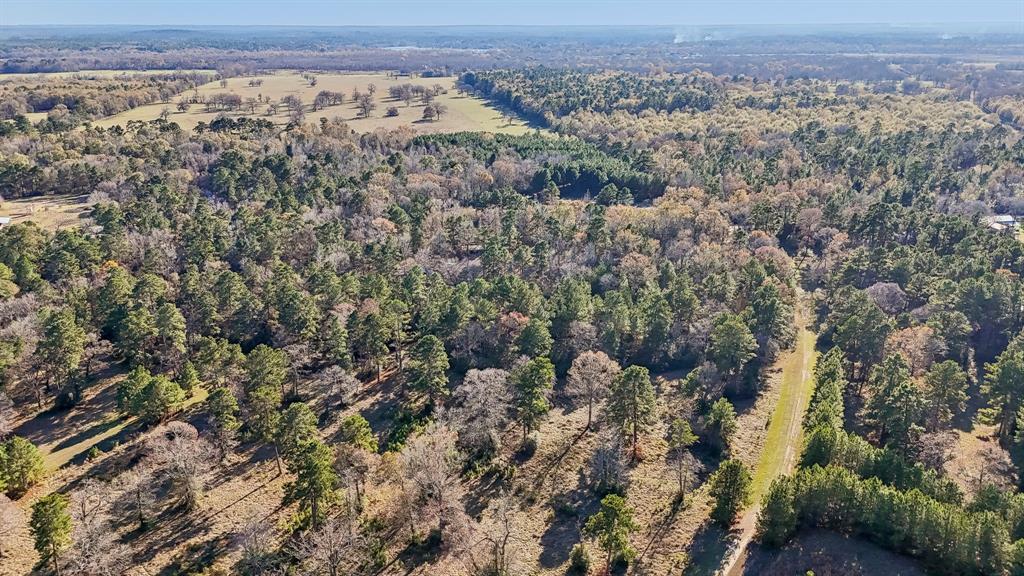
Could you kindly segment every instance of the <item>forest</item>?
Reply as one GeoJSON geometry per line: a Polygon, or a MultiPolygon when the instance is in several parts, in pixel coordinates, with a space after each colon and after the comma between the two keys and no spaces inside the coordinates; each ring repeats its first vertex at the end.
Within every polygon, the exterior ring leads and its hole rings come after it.
{"type": "MultiPolygon", "coordinates": [[[[1024,235],[993,225],[996,214],[1024,223],[1024,60],[1009,46],[997,66],[916,56],[866,72],[847,63],[804,75],[785,52],[769,65],[793,74],[761,74],[758,58],[696,70],[571,65],[495,66],[421,53],[425,67],[458,74],[452,89],[533,123],[528,134],[417,131],[410,126],[357,132],[340,117],[320,118],[316,102],[283,126],[258,117],[227,117],[185,131],[170,115],[103,129],[91,121],[147,103],[189,104],[199,83],[253,75],[280,51],[279,68],[290,68],[308,47],[267,42],[250,58],[202,72],[0,76],[0,216],[18,201],[79,198],[90,207],[80,224],[55,227],[28,218],[0,225],[0,574],[439,574],[466,575],[711,573],[782,554],[818,531],[837,533],[937,575],[1024,575],[1024,235]],[[808,370],[788,368],[806,343],[808,370]],[[784,413],[794,414],[792,431],[773,424],[784,413]]],[[[201,50],[225,58],[234,39],[212,34],[151,51],[129,46],[113,69],[201,50]]],[[[0,48],[7,72],[50,50],[88,57],[92,41],[36,42],[3,36],[0,48]]],[[[570,44],[609,51],[656,50],[647,32],[623,46],[580,33],[570,44]]],[[[841,573],[808,555],[799,573],[841,573]]],[[[473,42],[458,36],[436,50],[463,50],[473,42]]]]}

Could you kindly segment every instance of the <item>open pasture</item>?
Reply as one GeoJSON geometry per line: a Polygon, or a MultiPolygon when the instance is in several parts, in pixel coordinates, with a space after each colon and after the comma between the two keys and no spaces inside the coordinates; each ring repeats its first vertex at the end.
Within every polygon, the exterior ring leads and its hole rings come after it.
{"type": "Polygon", "coordinates": [[[155,120],[166,108],[170,113],[168,120],[178,123],[183,129],[192,130],[200,122],[209,123],[221,115],[236,117],[250,116],[267,119],[281,125],[288,124],[290,117],[287,107],[279,103],[287,96],[296,96],[303,102],[306,121],[315,121],[320,118],[342,118],[356,131],[369,132],[379,128],[396,128],[407,125],[420,132],[484,131],[523,134],[533,129],[520,120],[503,116],[502,112],[475,97],[459,95],[454,88],[455,77],[427,78],[389,75],[384,73],[302,73],[294,71],[283,71],[277,73],[229,78],[224,86],[218,81],[207,83],[191,93],[180,94],[172,103],[146,105],[94,122],[100,126],[122,125],[132,120],[155,120]],[[408,104],[390,97],[388,88],[406,83],[430,88],[440,85],[446,92],[438,95],[434,101],[447,107],[447,112],[435,121],[423,120],[424,103],[417,99],[408,104]],[[236,94],[245,102],[251,99],[262,100],[254,108],[244,103],[241,110],[226,111],[208,110],[204,104],[192,104],[186,112],[177,110],[177,102],[196,96],[206,98],[223,93],[236,94]],[[313,111],[312,103],[320,91],[344,93],[344,103],[313,111]],[[374,86],[373,101],[376,107],[367,118],[362,117],[353,97],[355,90],[366,94],[374,86]],[[386,117],[389,107],[397,108],[397,116],[386,117]],[[279,104],[275,112],[267,102],[279,104]],[[317,78],[314,86],[311,76],[317,78]]]}
{"type": "Polygon", "coordinates": [[[87,196],[37,196],[33,197],[2,201],[0,205],[0,216],[10,217],[12,224],[30,221],[34,222],[42,228],[54,231],[64,228],[77,226],[86,221],[87,214],[91,207],[87,200],[87,196]]]}

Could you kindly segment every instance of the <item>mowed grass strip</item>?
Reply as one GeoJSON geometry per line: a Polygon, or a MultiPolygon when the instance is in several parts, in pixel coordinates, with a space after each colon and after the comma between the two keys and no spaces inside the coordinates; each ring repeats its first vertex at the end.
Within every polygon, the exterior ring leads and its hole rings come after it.
{"type": "Polygon", "coordinates": [[[801,327],[797,335],[794,349],[788,352],[782,362],[781,387],[780,397],[771,418],[763,450],[755,470],[751,489],[754,505],[757,506],[775,476],[789,472],[795,466],[801,449],[802,423],[813,389],[813,370],[817,355],[815,350],[816,335],[805,327],[801,327]]]}

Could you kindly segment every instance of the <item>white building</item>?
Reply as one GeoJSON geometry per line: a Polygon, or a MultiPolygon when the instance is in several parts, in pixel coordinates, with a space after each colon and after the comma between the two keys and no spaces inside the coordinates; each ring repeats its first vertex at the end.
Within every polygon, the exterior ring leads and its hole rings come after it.
{"type": "Polygon", "coordinates": [[[1021,224],[1013,215],[1006,214],[987,217],[984,219],[987,225],[994,230],[1004,232],[1015,230],[1021,224]]]}

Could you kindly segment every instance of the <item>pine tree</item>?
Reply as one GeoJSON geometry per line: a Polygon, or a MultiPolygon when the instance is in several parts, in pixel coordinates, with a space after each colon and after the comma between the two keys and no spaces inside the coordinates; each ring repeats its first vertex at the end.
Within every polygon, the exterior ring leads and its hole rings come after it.
{"type": "Polygon", "coordinates": [[[145,423],[151,424],[164,421],[171,412],[178,407],[185,397],[184,391],[177,384],[162,374],[151,378],[141,391],[132,411],[145,423]]]}
{"type": "Polygon", "coordinates": [[[996,362],[985,365],[986,373],[984,385],[982,390],[989,402],[990,407],[996,412],[1000,438],[1005,441],[1013,437],[1016,423],[1015,417],[1024,400],[1024,351],[1015,349],[1012,345],[997,357],[996,362]]]}
{"type": "Polygon", "coordinates": [[[773,480],[768,492],[763,496],[761,508],[758,513],[756,538],[763,544],[776,547],[780,546],[786,542],[796,530],[797,524],[796,510],[794,504],[793,479],[787,476],[779,476],[773,480]]]}
{"type": "Polygon", "coordinates": [[[241,424],[238,418],[239,407],[237,399],[230,389],[226,387],[219,387],[212,391],[206,401],[207,411],[210,419],[214,437],[222,459],[226,456],[230,446],[234,439],[235,435],[241,424]]]}
{"type": "Polygon", "coordinates": [[[179,371],[176,380],[181,389],[190,394],[202,384],[199,378],[198,372],[193,364],[190,360],[186,360],[179,371]]]}
{"type": "Polygon", "coordinates": [[[159,347],[157,351],[160,365],[165,366],[170,364],[179,358],[185,352],[186,334],[186,325],[185,320],[180,311],[172,303],[164,303],[157,309],[154,321],[157,337],[159,341],[159,347]]]}
{"type": "Polygon", "coordinates": [[[14,436],[0,445],[0,492],[6,491],[13,496],[20,496],[41,480],[45,472],[43,458],[37,447],[28,440],[18,436],[14,436]]]}
{"type": "Polygon", "coordinates": [[[880,435],[885,441],[901,447],[909,446],[909,442],[924,413],[924,401],[918,388],[911,379],[909,369],[901,354],[893,354],[886,357],[883,363],[874,368],[869,379],[871,397],[867,404],[867,415],[879,429],[880,435]]]}
{"type": "Polygon", "coordinates": [[[298,445],[290,454],[288,460],[288,470],[294,476],[294,480],[285,485],[285,504],[299,503],[300,519],[316,529],[326,516],[328,507],[336,501],[336,490],[339,484],[338,478],[333,466],[334,455],[331,449],[317,438],[298,445]]]}
{"type": "Polygon", "coordinates": [[[118,383],[117,393],[116,398],[119,411],[125,414],[135,414],[141,397],[142,391],[150,381],[152,377],[149,371],[143,366],[135,366],[126,377],[118,383]]]}
{"type": "Polygon", "coordinates": [[[413,351],[413,361],[410,381],[413,388],[428,396],[430,404],[434,405],[436,398],[449,396],[448,377],[449,361],[442,342],[436,336],[428,335],[420,339],[413,351]]]}
{"type": "Polygon", "coordinates": [[[627,505],[625,498],[616,494],[609,494],[602,499],[600,510],[588,519],[584,527],[584,532],[596,540],[606,556],[606,574],[610,572],[613,563],[619,560],[629,562],[635,557],[636,553],[630,542],[630,535],[639,528],[633,518],[633,509],[627,505]]]}
{"type": "Polygon", "coordinates": [[[49,563],[52,567],[55,574],[60,574],[61,556],[71,545],[72,520],[68,512],[69,502],[67,497],[58,493],[53,493],[43,497],[33,505],[30,523],[30,527],[34,540],[34,546],[39,555],[41,564],[49,563]]]}
{"type": "Polygon", "coordinates": [[[37,353],[42,362],[47,378],[47,385],[54,384],[58,387],[63,386],[79,367],[84,354],[86,339],[85,331],[77,324],[74,314],[69,307],[46,312],[43,318],[42,338],[38,345],[37,353]]]}
{"type": "Polygon", "coordinates": [[[351,355],[349,347],[349,337],[347,329],[337,316],[333,314],[329,314],[325,323],[325,328],[321,331],[320,352],[325,358],[330,363],[347,369],[351,367],[351,355]]]}
{"type": "Polygon", "coordinates": [[[358,414],[353,414],[343,419],[338,431],[342,441],[372,453],[377,452],[378,448],[378,442],[367,420],[362,416],[358,414]]]}
{"type": "Polygon", "coordinates": [[[625,434],[632,438],[632,453],[635,460],[638,456],[638,435],[649,428],[655,421],[656,398],[647,368],[633,365],[627,368],[614,380],[610,390],[607,408],[609,420],[619,426],[625,434]]]}
{"type": "Polygon", "coordinates": [[[540,317],[534,316],[529,321],[522,331],[517,339],[516,344],[520,354],[530,357],[547,356],[551,353],[553,340],[548,329],[548,324],[546,320],[540,317]]]}
{"type": "Polygon", "coordinates": [[[727,450],[730,444],[731,439],[737,427],[735,410],[730,401],[724,398],[719,398],[711,407],[705,422],[706,427],[712,435],[711,439],[714,445],[721,451],[727,450]]]}
{"type": "Polygon", "coordinates": [[[724,528],[729,528],[735,520],[741,510],[750,502],[750,492],[751,476],[745,465],[737,460],[725,460],[710,480],[710,493],[715,501],[711,514],[711,518],[724,528]]]}
{"type": "Polygon", "coordinates": [[[288,459],[305,444],[319,438],[316,416],[305,402],[296,402],[289,405],[279,419],[276,435],[276,443],[285,459],[288,459]]]}
{"type": "Polygon", "coordinates": [[[547,357],[540,357],[529,361],[514,372],[512,378],[515,389],[515,405],[517,418],[523,427],[524,438],[532,431],[538,428],[542,417],[550,410],[548,395],[553,385],[555,378],[555,368],[547,357]]]}
{"type": "Polygon", "coordinates": [[[934,365],[925,376],[925,385],[932,427],[937,427],[947,424],[953,417],[964,410],[967,395],[968,377],[956,361],[948,360],[934,365]]]}
{"type": "Polygon", "coordinates": [[[730,314],[722,314],[716,318],[711,335],[708,354],[720,372],[728,378],[733,379],[739,375],[748,362],[756,356],[757,344],[749,329],[738,316],[730,314]]]}
{"type": "Polygon", "coordinates": [[[121,325],[115,347],[121,356],[127,360],[131,366],[140,366],[148,364],[158,336],[158,331],[153,313],[147,307],[137,306],[129,311],[127,317],[121,325]]]}

